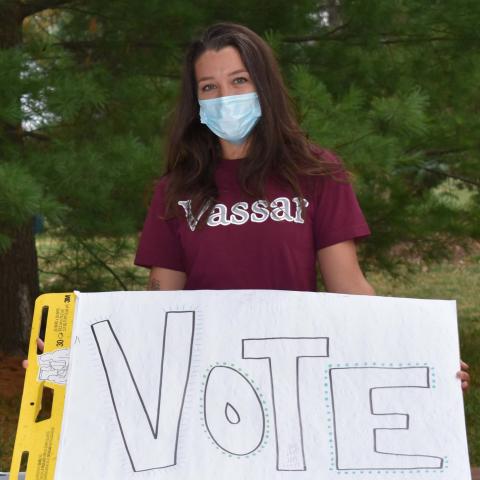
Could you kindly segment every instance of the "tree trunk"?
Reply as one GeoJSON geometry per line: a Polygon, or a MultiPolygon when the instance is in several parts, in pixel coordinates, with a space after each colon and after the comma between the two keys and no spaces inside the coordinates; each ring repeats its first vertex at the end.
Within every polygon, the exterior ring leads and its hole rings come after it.
{"type": "Polygon", "coordinates": [[[334,28],[338,27],[342,24],[342,20],[340,14],[340,8],[341,4],[340,0],[327,0],[326,5],[326,10],[328,13],[328,20],[329,26],[334,28]]]}
{"type": "MultiPolygon", "coordinates": [[[[20,353],[21,350],[26,351],[32,317],[34,301],[39,292],[37,257],[33,229],[33,220],[14,230],[10,228],[7,229],[12,239],[12,243],[9,250],[0,254],[0,351],[8,353],[20,353]]],[[[0,49],[7,49],[17,47],[22,44],[22,25],[23,19],[22,2],[13,0],[6,0],[0,4],[0,49]]],[[[18,148],[22,149],[22,137],[18,134],[22,125],[9,125],[0,123],[0,129],[4,129],[4,134],[8,141],[17,144],[18,148]]]]}
{"type": "Polygon", "coordinates": [[[17,46],[22,43],[22,24],[23,20],[22,5],[19,0],[5,0],[0,3],[0,48],[5,49],[17,46]]]}
{"type": "Polygon", "coordinates": [[[0,344],[0,351],[7,353],[15,353],[26,352],[29,336],[34,302],[39,293],[38,272],[37,259],[32,221],[18,229],[15,233],[13,242],[10,249],[0,257],[0,321],[1,325],[0,344]]]}

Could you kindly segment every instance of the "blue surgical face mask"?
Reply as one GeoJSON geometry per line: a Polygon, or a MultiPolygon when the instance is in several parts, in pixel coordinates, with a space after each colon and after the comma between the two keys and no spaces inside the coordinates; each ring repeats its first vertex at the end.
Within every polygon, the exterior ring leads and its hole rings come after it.
{"type": "Polygon", "coordinates": [[[206,124],[211,131],[219,137],[233,144],[243,144],[261,116],[261,109],[257,93],[252,91],[251,93],[199,100],[200,110],[200,119],[201,123],[206,124]]]}

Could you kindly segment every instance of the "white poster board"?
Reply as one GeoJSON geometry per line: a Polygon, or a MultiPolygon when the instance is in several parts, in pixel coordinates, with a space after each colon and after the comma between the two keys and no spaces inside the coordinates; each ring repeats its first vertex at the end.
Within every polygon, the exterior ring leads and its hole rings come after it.
{"type": "Polygon", "coordinates": [[[367,478],[437,478],[452,480],[470,480],[462,395],[458,378],[459,356],[455,302],[294,292],[241,290],[237,291],[143,292],[79,294],[74,325],[64,415],[55,480],[142,480],[146,479],[185,480],[227,479],[232,480],[327,480],[350,474],[367,478]]]}

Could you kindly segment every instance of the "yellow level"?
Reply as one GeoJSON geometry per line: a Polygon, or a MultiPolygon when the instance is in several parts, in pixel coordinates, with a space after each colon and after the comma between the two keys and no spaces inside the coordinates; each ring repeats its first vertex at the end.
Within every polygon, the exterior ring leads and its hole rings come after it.
{"type": "Polygon", "coordinates": [[[26,470],[26,480],[53,480],[62,421],[71,338],[76,298],[74,293],[44,294],[36,299],[28,356],[28,366],[26,373],[20,413],[10,473],[10,480],[17,480],[19,471],[26,470]],[[45,331],[45,345],[43,353],[37,353],[37,342],[41,329],[45,331]]]}

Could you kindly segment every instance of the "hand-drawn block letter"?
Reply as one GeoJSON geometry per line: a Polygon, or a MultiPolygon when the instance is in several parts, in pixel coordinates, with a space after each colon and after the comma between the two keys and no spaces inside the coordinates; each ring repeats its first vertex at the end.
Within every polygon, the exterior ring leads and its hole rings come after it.
{"type": "Polygon", "coordinates": [[[253,453],[260,445],[263,439],[265,428],[265,422],[264,413],[259,396],[246,377],[231,367],[218,366],[211,369],[207,378],[204,394],[204,413],[206,426],[212,438],[219,447],[229,453],[241,456],[253,453]]]}
{"type": "Polygon", "coordinates": [[[400,438],[400,432],[410,429],[410,415],[404,411],[398,413],[398,407],[392,406],[393,400],[390,404],[380,399],[389,397],[381,394],[396,388],[395,396],[406,395],[406,404],[415,402],[412,396],[421,388],[429,388],[429,369],[425,367],[387,368],[373,367],[331,368],[330,378],[334,424],[337,470],[371,469],[412,469],[441,468],[443,464],[442,456],[423,455],[418,452],[408,452],[408,439],[400,438]],[[380,434],[396,430],[396,435],[392,432],[386,437],[380,434]],[[395,442],[398,447],[393,447],[391,442],[395,442]],[[384,440],[390,437],[390,442],[384,440]]]}
{"type": "Polygon", "coordinates": [[[276,438],[277,460],[277,471],[297,471],[306,470],[303,440],[302,423],[299,393],[300,376],[299,359],[306,357],[328,357],[328,338],[322,337],[298,337],[292,338],[281,337],[277,338],[242,339],[242,358],[247,359],[267,359],[269,363],[276,438]]]}
{"type": "MultiPolygon", "coordinates": [[[[108,320],[95,323],[91,326],[105,372],[114,408],[127,453],[134,471],[142,471],[163,468],[175,465],[179,430],[186,389],[189,377],[194,330],[194,312],[166,312],[160,370],[160,384],[152,387],[158,390],[158,405],[156,411],[156,418],[151,419],[121,344],[108,320]],[[168,395],[161,394],[168,391],[168,395]]],[[[153,364],[151,368],[158,368],[153,364]]]]}

